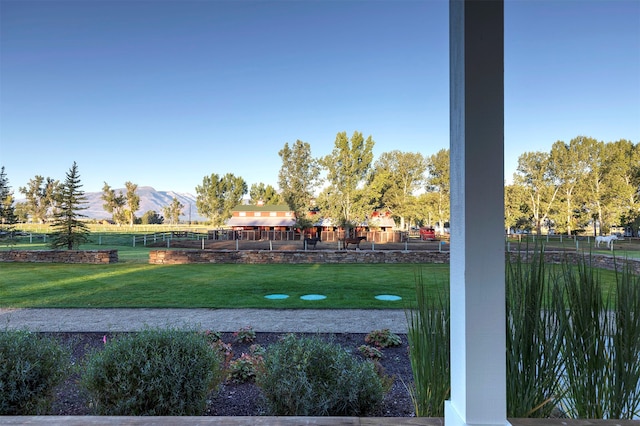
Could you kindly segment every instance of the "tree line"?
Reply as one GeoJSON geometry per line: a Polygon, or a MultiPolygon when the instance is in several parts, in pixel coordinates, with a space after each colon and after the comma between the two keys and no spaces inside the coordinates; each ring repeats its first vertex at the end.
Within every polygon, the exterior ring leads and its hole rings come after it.
{"type": "Polygon", "coordinates": [[[558,141],[553,144],[549,152],[525,152],[519,157],[517,169],[512,184],[505,187],[505,228],[532,229],[540,233],[542,228],[555,229],[558,233],[570,234],[583,231],[608,234],[612,226],[630,227],[636,236],[640,226],[640,144],[623,139],[607,143],[583,136],[579,136],[568,142],[558,141]]]}
{"type": "Polygon", "coordinates": [[[346,132],[337,133],[332,152],[324,157],[314,158],[309,143],[299,140],[291,144],[287,142],[279,152],[282,163],[278,175],[278,189],[263,183],[255,183],[249,188],[243,178],[230,173],[221,176],[215,173],[204,177],[201,185],[196,186],[196,206],[200,214],[205,215],[214,226],[221,226],[231,215],[231,210],[242,202],[243,197],[249,193],[249,204],[286,204],[295,214],[297,227],[304,229],[314,225],[307,212],[313,211],[318,213],[315,217],[329,218],[337,226],[350,229],[366,221],[371,228],[377,226],[372,214],[376,210],[389,211],[396,219],[400,228],[404,229],[409,226],[437,222],[444,223],[449,218],[449,151],[444,149],[429,157],[416,153],[396,150],[384,153],[374,162],[373,150],[375,143],[371,135],[365,138],[361,132],[356,131],[349,137],[346,132]]]}
{"type": "MultiPolygon", "coordinates": [[[[356,130],[350,137],[344,132],[337,133],[332,153],[317,158],[312,155],[310,144],[299,140],[291,144],[287,142],[279,152],[282,162],[278,175],[278,189],[263,183],[254,183],[249,187],[244,179],[231,173],[204,176],[201,184],[196,187],[196,206],[199,214],[206,217],[212,226],[222,226],[231,215],[231,210],[242,202],[248,193],[250,204],[285,204],[295,213],[298,227],[304,229],[313,225],[307,212],[316,212],[315,218],[330,218],[335,225],[349,229],[365,222],[375,229],[376,223],[371,214],[377,210],[391,213],[400,229],[416,226],[442,224],[448,221],[450,209],[449,150],[443,149],[430,156],[396,150],[384,152],[375,160],[373,153],[375,143],[371,135],[366,138],[356,130]]],[[[627,140],[604,143],[588,137],[579,136],[567,143],[556,141],[549,152],[525,152],[519,158],[513,183],[505,186],[505,228],[519,230],[555,229],[558,233],[573,233],[588,229],[596,222],[600,227],[598,231],[605,233],[614,225],[630,226],[636,231],[640,226],[640,146],[627,140]]],[[[137,184],[125,182],[125,192],[113,190],[105,181],[102,195],[105,211],[111,213],[115,223],[164,223],[165,217],[172,223],[177,223],[184,207],[177,199],[163,209],[164,217],[154,211],[146,212],[140,219],[135,216],[140,200],[136,194],[137,184]]],[[[18,203],[12,213],[18,218],[29,216],[34,221],[43,222],[56,211],[56,198],[60,182],[37,175],[27,186],[18,188],[26,197],[25,203],[18,203]]],[[[2,200],[1,221],[6,223],[5,211],[14,201],[3,168],[0,189],[2,200]]]]}

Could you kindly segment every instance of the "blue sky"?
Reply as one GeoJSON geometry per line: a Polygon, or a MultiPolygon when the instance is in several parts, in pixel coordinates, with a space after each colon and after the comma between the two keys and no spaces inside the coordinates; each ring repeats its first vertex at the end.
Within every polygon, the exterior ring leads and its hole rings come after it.
{"type": "MultiPolygon", "coordinates": [[[[310,143],[314,157],[331,152],[337,133],[359,131],[375,140],[374,156],[395,149],[432,155],[449,144],[448,1],[201,1],[0,0],[0,161],[15,192],[37,174],[62,180],[73,161],[77,161],[85,191],[100,191],[104,181],[117,188],[128,181],[162,190],[194,193],[205,175],[233,173],[251,184],[261,182],[277,187],[277,174],[281,164],[279,149],[299,139],[310,143]]],[[[509,181],[521,153],[528,151],[548,151],[554,142],[585,135],[607,142],[623,139],[640,142],[640,0],[613,1],[505,1],[505,176],[509,181]]]]}

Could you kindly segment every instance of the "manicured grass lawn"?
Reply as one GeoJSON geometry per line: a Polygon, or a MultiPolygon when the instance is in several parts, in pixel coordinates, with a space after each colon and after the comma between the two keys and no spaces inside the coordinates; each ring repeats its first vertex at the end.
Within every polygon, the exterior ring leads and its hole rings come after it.
{"type": "Polygon", "coordinates": [[[150,265],[133,261],[109,265],[88,265],[5,263],[0,266],[0,306],[20,308],[33,307],[101,307],[258,308],[404,308],[415,299],[415,274],[421,272],[425,283],[432,288],[434,294],[448,282],[448,265],[372,265],[352,264],[330,265],[228,265],[224,264],[150,265]],[[373,297],[380,294],[401,295],[402,301],[379,301],[373,297]],[[325,300],[305,301],[299,298],[304,294],[320,294],[328,296],[325,300]],[[289,294],[289,298],[282,300],[268,300],[263,296],[274,293],[289,294]]]}

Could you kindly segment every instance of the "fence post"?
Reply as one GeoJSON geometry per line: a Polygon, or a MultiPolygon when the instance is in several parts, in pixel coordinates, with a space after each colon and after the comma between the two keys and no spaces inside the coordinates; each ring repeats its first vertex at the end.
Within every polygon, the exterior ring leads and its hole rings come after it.
{"type": "Polygon", "coordinates": [[[205,248],[205,240],[203,236],[202,241],[202,250],[206,249],[205,248]]]}
{"type": "Polygon", "coordinates": [[[147,238],[146,233],[143,237],[143,245],[146,246],[147,242],[147,238]]]}
{"type": "Polygon", "coordinates": [[[135,247],[136,245],[136,239],[135,235],[131,238],[133,238],[133,242],[132,246],[135,247]]]}
{"type": "Polygon", "coordinates": [[[576,251],[580,250],[579,249],[579,241],[577,237],[576,239],[576,251]]]}
{"type": "Polygon", "coordinates": [[[29,241],[30,245],[32,243],[32,239],[33,235],[31,232],[29,235],[29,241]]]}
{"type": "Polygon", "coordinates": [[[372,251],[375,251],[375,241],[372,241],[372,251]]]}
{"type": "Polygon", "coordinates": [[[236,247],[236,251],[240,250],[239,249],[239,245],[238,241],[240,240],[236,239],[235,241],[236,245],[235,243],[236,247]]]}
{"type": "Polygon", "coordinates": [[[269,240],[269,244],[270,250],[271,251],[273,250],[272,245],[272,240],[269,240]]]}
{"type": "Polygon", "coordinates": [[[408,242],[406,240],[405,243],[405,251],[408,251],[408,247],[407,246],[408,242]]]}

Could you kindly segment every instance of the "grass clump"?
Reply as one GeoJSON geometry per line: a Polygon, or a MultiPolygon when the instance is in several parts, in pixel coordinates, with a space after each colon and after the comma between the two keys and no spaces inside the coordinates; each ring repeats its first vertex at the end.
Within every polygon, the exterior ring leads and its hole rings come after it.
{"type": "Polygon", "coordinates": [[[173,329],[161,330],[148,330],[123,336],[108,343],[103,349],[90,355],[82,381],[98,414],[103,415],[151,415],[160,416],[201,415],[205,409],[207,395],[222,381],[222,357],[219,352],[212,349],[206,337],[201,333],[173,329]]]}
{"type": "Polygon", "coordinates": [[[385,392],[385,381],[377,374],[374,362],[355,359],[349,352],[336,343],[326,341],[318,337],[297,337],[293,335],[288,335],[279,342],[271,346],[265,356],[264,369],[258,373],[256,382],[264,393],[269,414],[274,415],[309,416],[360,416],[375,412],[381,405],[385,392]]]}
{"type": "Polygon", "coordinates": [[[0,415],[32,415],[45,413],[51,403],[53,389],[66,377],[69,366],[69,356],[68,349],[59,344],[55,339],[22,330],[14,331],[6,330],[0,333],[0,415]]]}
{"type": "Polygon", "coordinates": [[[450,310],[448,292],[442,292],[436,297],[432,298],[420,272],[415,278],[417,304],[407,311],[409,352],[414,380],[414,384],[409,390],[416,412],[416,416],[433,417],[444,417],[444,401],[449,398],[451,388],[450,381],[450,345],[449,341],[450,327],[450,310]]]}
{"type": "Polygon", "coordinates": [[[640,414],[640,308],[640,276],[634,276],[628,265],[616,274],[617,282],[614,291],[603,296],[603,286],[600,276],[587,260],[583,259],[576,269],[564,267],[564,298],[567,303],[568,309],[558,309],[558,314],[567,327],[565,342],[563,346],[563,357],[566,364],[566,394],[562,402],[563,409],[572,417],[587,418],[631,419],[640,414]]]}
{"type": "Polygon", "coordinates": [[[554,303],[564,309],[561,291],[559,273],[544,261],[544,247],[536,246],[529,261],[525,263],[519,254],[515,260],[507,255],[506,274],[506,327],[507,417],[532,417],[545,418],[551,415],[563,394],[562,379],[564,372],[564,365],[561,351],[567,325],[560,315],[554,314],[554,303]]]}

